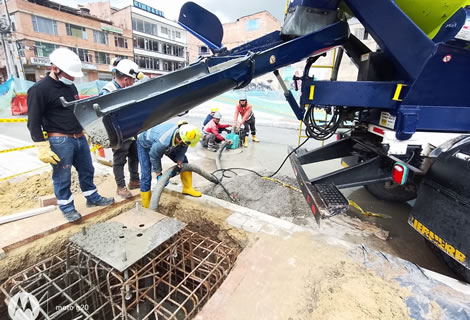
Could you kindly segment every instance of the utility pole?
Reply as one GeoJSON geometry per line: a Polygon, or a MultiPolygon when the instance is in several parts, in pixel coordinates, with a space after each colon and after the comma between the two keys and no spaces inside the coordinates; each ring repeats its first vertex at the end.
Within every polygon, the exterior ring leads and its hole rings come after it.
{"type": "Polygon", "coordinates": [[[11,31],[11,27],[12,25],[6,1],[4,0],[3,2],[5,9],[5,13],[6,19],[2,18],[0,21],[0,31],[3,45],[5,53],[5,57],[7,62],[7,71],[10,77],[14,77],[19,78],[24,80],[25,79],[23,70],[23,66],[19,55],[17,41],[13,39],[11,31]]]}

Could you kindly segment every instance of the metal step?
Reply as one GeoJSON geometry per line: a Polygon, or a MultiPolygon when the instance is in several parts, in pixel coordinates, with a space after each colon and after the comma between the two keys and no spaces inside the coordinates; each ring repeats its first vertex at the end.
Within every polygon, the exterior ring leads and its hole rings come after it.
{"type": "Polygon", "coordinates": [[[318,208],[322,214],[322,218],[330,217],[337,214],[346,213],[349,207],[349,202],[334,184],[316,184],[312,186],[317,190],[320,197],[321,202],[317,204],[318,208]]]}

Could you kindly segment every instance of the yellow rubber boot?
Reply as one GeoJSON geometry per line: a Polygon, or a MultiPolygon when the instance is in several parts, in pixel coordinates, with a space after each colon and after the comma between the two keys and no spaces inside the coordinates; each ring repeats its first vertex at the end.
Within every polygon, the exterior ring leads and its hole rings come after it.
{"type": "Polygon", "coordinates": [[[255,142],[260,142],[256,137],[255,135],[252,135],[252,141],[255,142]]]}
{"type": "Polygon", "coordinates": [[[141,193],[142,206],[145,208],[149,208],[150,201],[151,197],[151,191],[146,191],[148,192],[141,192],[140,195],[141,193]]]}
{"type": "Polygon", "coordinates": [[[196,190],[192,187],[192,172],[190,171],[183,171],[180,173],[180,177],[183,185],[182,193],[196,197],[201,197],[202,193],[196,190]]]}
{"type": "Polygon", "coordinates": [[[244,143],[243,145],[246,149],[248,146],[248,137],[247,135],[244,139],[244,143]]]}

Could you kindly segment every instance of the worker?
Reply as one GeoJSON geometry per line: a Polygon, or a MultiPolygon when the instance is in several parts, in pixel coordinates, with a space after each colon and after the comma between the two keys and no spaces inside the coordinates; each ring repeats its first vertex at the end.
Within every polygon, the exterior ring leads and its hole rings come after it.
{"type": "Polygon", "coordinates": [[[99,206],[106,206],[113,203],[115,199],[103,197],[99,194],[93,181],[94,169],[89,147],[81,125],[76,118],[72,110],[63,106],[60,101],[60,97],[64,97],[68,101],[78,100],[78,92],[73,82],[75,78],[83,76],[81,62],[78,56],[71,50],[64,48],[57,48],[50,54],[51,70],[44,79],[39,81],[30,88],[27,95],[28,111],[28,128],[38,150],[40,160],[51,164],[53,169],[52,176],[54,191],[58,205],[66,219],[71,222],[75,222],[81,219],[80,213],[76,211],[71,190],[71,169],[73,165],[77,171],[81,189],[87,200],[86,207],[99,206]],[[46,139],[43,130],[47,132],[48,139],[46,139]]]}
{"type": "Polygon", "coordinates": [[[206,117],[203,123],[203,127],[207,125],[207,123],[209,123],[210,119],[211,121],[213,117],[216,112],[218,112],[219,109],[217,108],[211,108],[210,112],[206,117]]]}
{"type": "Polygon", "coordinates": [[[239,98],[239,102],[236,107],[234,119],[234,126],[240,133],[240,138],[243,143],[243,147],[248,147],[248,136],[251,129],[252,141],[255,142],[260,142],[256,137],[255,117],[253,112],[252,105],[248,104],[246,94],[242,93],[239,98]],[[239,114],[243,119],[238,124],[238,118],[239,114]],[[240,127],[243,126],[243,128],[240,127]]]}
{"type": "MultiPolygon", "coordinates": [[[[151,181],[153,172],[156,178],[160,179],[162,172],[161,158],[165,155],[177,164],[177,169],[181,169],[183,163],[189,163],[186,154],[188,146],[195,147],[201,138],[201,131],[196,127],[184,121],[177,125],[166,123],[160,124],[149,129],[139,134],[137,140],[138,152],[141,169],[141,184],[140,188],[143,207],[148,208],[151,196],[151,181]]],[[[192,172],[188,171],[184,171],[179,174],[183,185],[182,193],[196,197],[201,197],[201,192],[195,190],[192,186],[192,172]]],[[[172,174],[176,175],[177,171],[172,174]]]]}
{"type": "MultiPolygon", "coordinates": [[[[113,171],[117,187],[116,194],[125,199],[131,198],[132,194],[129,190],[137,189],[140,188],[140,184],[138,168],[139,165],[136,138],[132,136],[132,138],[125,140],[118,149],[113,149],[113,161],[112,163],[113,171]],[[130,180],[128,186],[126,186],[124,167],[128,159],[128,168],[130,175],[130,180]]],[[[132,86],[137,79],[143,79],[143,74],[139,70],[138,65],[134,62],[128,59],[124,59],[116,58],[112,63],[114,79],[106,84],[100,92],[100,95],[107,94],[120,89],[132,86]]]]}
{"type": "Polygon", "coordinates": [[[218,147],[218,144],[226,139],[220,134],[221,130],[226,130],[230,132],[229,128],[232,126],[229,124],[221,124],[220,121],[222,116],[220,112],[215,112],[212,119],[206,125],[203,130],[203,137],[201,142],[204,148],[205,147],[210,151],[217,151],[218,147]]]}

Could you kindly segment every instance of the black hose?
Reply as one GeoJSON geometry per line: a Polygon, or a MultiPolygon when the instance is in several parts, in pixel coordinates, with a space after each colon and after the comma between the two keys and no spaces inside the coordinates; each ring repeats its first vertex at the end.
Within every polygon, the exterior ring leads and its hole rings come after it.
{"type": "Polygon", "coordinates": [[[220,144],[220,145],[218,150],[216,154],[216,169],[218,170],[222,169],[221,161],[221,157],[222,153],[227,146],[228,146],[229,142],[226,140],[220,144]]]}
{"type": "MultiPolygon", "coordinates": [[[[162,193],[167,183],[171,177],[172,172],[178,167],[175,165],[164,172],[153,189],[152,188],[152,193],[149,206],[149,209],[156,211],[158,206],[159,201],[162,193]]],[[[212,174],[207,172],[203,170],[199,167],[195,165],[187,163],[183,163],[180,171],[189,171],[194,172],[200,175],[209,181],[215,184],[219,184],[220,182],[218,178],[212,174]]]]}

